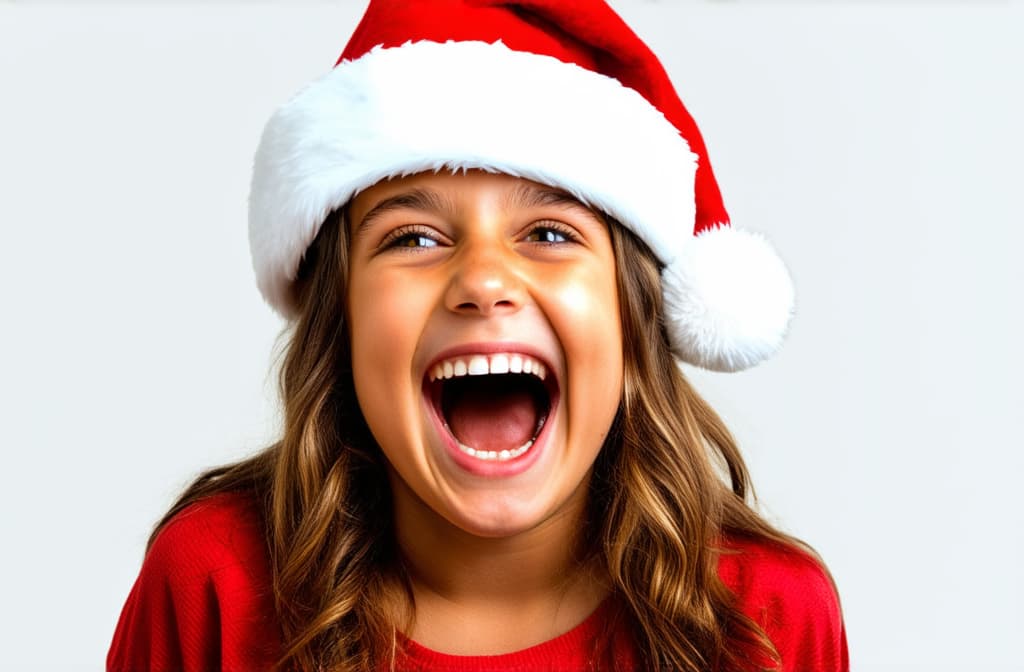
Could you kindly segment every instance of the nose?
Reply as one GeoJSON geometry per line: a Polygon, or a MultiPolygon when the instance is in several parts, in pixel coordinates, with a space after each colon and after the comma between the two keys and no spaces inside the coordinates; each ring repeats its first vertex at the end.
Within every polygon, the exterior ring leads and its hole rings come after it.
{"type": "Polygon", "coordinates": [[[516,312],[524,303],[525,291],[512,260],[495,245],[468,247],[460,251],[458,258],[454,261],[454,267],[445,296],[446,307],[455,314],[486,316],[516,312]]]}

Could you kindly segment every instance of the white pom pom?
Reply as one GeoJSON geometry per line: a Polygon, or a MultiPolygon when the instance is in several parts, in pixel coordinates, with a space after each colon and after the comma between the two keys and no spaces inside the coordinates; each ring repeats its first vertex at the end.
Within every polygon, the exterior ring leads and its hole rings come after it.
{"type": "Polygon", "coordinates": [[[669,336],[676,353],[682,360],[703,368],[719,371],[739,371],[753,366],[771,356],[781,344],[793,311],[794,291],[788,271],[769,243],[761,236],[726,226],[707,230],[688,243],[679,257],[663,271],[662,279],[669,336]]]}

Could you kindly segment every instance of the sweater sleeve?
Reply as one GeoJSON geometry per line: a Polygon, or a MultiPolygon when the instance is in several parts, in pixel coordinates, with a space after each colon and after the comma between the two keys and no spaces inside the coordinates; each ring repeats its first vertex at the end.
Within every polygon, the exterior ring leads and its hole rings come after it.
{"type": "Polygon", "coordinates": [[[205,672],[214,670],[256,672],[270,668],[279,649],[280,636],[275,619],[266,552],[258,514],[248,501],[236,495],[220,495],[189,506],[164,527],[148,552],[119,619],[107,660],[107,672],[205,672]]]}
{"type": "Polygon", "coordinates": [[[781,658],[781,672],[850,672],[845,630],[839,599],[831,578],[819,561],[802,551],[786,549],[760,542],[739,544],[721,557],[720,576],[736,595],[741,610],[758,624],[773,643],[781,658]]]}

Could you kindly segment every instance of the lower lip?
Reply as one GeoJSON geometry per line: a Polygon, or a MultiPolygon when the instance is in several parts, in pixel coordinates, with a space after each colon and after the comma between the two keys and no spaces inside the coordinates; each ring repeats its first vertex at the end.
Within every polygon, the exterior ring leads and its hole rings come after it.
{"type": "Polygon", "coordinates": [[[547,417],[541,430],[534,440],[530,448],[523,454],[507,460],[481,460],[467,454],[460,449],[456,440],[437,411],[437,406],[424,394],[424,402],[446,449],[447,454],[455,464],[463,470],[475,476],[489,478],[505,478],[517,475],[526,471],[537,461],[544,450],[553,425],[553,420],[557,411],[558,397],[552,398],[547,417]]]}

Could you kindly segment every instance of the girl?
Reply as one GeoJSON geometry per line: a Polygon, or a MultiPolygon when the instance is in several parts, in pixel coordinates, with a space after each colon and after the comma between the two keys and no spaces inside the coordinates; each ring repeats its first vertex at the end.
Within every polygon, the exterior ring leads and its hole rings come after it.
{"type": "Polygon", "coordinates": [[[158,524],[107,657],[109,670],[559,670],[604,669],[841,671],[848,668],[839,602],[826,569],[804,545],[770,526],[748,505],[749,478],[729,431],[683,379],[676,359],[719,370],[745,369],[772,354],[783,334],[793,301],[787,273],[764,240],[731,230],[699,133],[655,57],[603,2],[373,1],[336,67],[273,115],[257,152],[249,217],[254,264],[263,296],[290,320],[291,338],[280,376],[286,423],[281,441],[250,459],[202,474],[158,524]]]}

